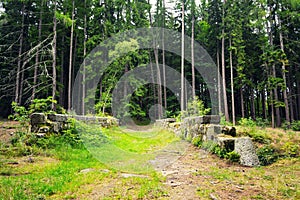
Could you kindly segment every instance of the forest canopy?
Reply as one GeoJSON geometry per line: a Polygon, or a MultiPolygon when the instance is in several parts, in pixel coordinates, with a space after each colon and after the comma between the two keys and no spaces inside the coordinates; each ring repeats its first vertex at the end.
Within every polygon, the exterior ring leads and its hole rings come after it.
{"type": "MultiPolygon", "coordinates": [[[[235,123],[236,118],[266,119],[274,127],[300,119],[300,0],[247,0],[243,1],[233,0],[173,0],[171,4],[168,0],[130,0],[126,1],[118,0],[55,0],[51,1],[43,0],[1,0],[0,8],[0,115],[6,118],[12,111],[12,101],[21,106],[29,107],[34,99],[45,99],[52,97],[52,110],[62,107],[68,111],[72,110],[72,89],[77,73],[87,73],[89,69],[87,65],[83,72],[78,71],[88,54],[99,44],[119,33],[138,28],[160,27],[176,31],[191,38],[205,49],[218,67],[220,75],[217,81],[219,104],[218,112],[223,114],[226,120],[235,123]]],[[[115,50],[102,55],[103,58],[116,57],[125,49],[133,49],[129,53],[111,63],[99,81],[95,94],[96,101],[95,108],[99,115],[110,115],[112,111],[112,93],[121,77],[128,71],[153,63],[153,70],[161,63],[162,67],[155,76],[154,84],[144,84],[135,91],[126,105],[132,117],[141,121],[145,119],[177,116],[182,111],[187,109],[188,101],[198,99],[203,109],[212,107],[208,86],[201,75],[195,71],[194,57],[200,56],[193,52],[194,43],[190,44],[191,49],[186,49],[182,38],[181,43],[177,45],[182,51],[191,52],[192,62],[187,62],[181,57],[165,50],[164,47],[148,49],[139,49],[139,44],[134,40],[128,40],[118,43],[115,50]],[[181,94],[175,94],[163,84],[166,79],[165,66],[169,66],[181,73],[181,94]],[[185,94],[183,79],[187,79],[192,88],[191,99],[185,94]],[[152,113],[148,111],[156,105],[161,105],[152,113]]],[[[132,78],[130,82],[124,84],[123,95],[128,97],[126,84],[139,84],[137,79],[132,78]]],[[[83,106],[83,111],[87,109],[83,106]]]]}

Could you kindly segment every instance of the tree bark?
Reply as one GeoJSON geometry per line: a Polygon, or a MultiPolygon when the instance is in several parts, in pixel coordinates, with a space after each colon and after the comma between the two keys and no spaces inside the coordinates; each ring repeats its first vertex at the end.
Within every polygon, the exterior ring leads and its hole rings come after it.
{"type": "Polygon", "coordinates": [[[219,114],[223,113],[222,108],[222,97],[221,99],[222,93],[221,82],[220,69],[220,65],[219,52],[219,48],[217,45],[217,61],[218,75],[217,73],[218,79],[218,98],[219,114]]]}
{"type": "Polygon", "coordinates": [[[158,106],[158,118],[161,119],[162,117],[162,92],[161,79],[161,75],[159,66],[158,57],[158,50],[155,46],[154,48],[154,52],[156,65],[157,71],[157,79],[158,95],[158,104],[161,106],[158,106]]]}
{"type": "MultiPolygon", "coordinates": [[[[287,87],[286,74],[286,70],[285,61],[283,61],[282,64],[282,73],[284,84],[283,93],[285,108],[286,121],[288,124],[289,127],[291,122],[290,117],[289,105],[288,101],[287,92],[287,87]]],[[[282,32],[281,28],[282,28],[281,24],[281,20],[279,19],[278,18],[279,24],[279,30],[280,28],[279,35],[281,51],[284,53],[285,53],[284,46],[284,44],[282,32]]]]}
{"type": "Polygon", "coordinates": [[[231,46],[232,48],[231,38],[229,39],[230,53],[230,67],[231,79],[230,77],[231,83],[231,99],[232,103],[231,101],[232,105],[232,122],[234,126],[236,124],[235,113],[235,106],[234,91],[233,73],[232,55],[232,53],[231,46]]]}
{"type": "MultiPolygon", "coordinates": [[[[167,91],[166,78],[165,61],[165,37],[164,30],[163,28],[162,34],[162,54],[163,70],[163,77],[164,93],[164,108],[167,109],[167,91]]],[[[165,9],[165,0],[163,0],[163,27],[164,29],[165,27],[165,13],[166,15],[165,11],[166,7],[165,9]]]]}
{"type": "Polygon", "coordinates": [[[70,45],[69,62],[69,68],[68,85],[68,112],[72,111],[71,110],[71,97],[72,81],[72,68],[73,52],[73,45],[74,29],[74,13],[75,5],[75,1],[73,0],[72,3],[72,19],[71,32],[70,45]]]}
{"type": "MultiPolygon", "coordinates": [[[[35,59],[34,74],[33,86],[31,99],[32,101],[35,97],[35,95],[37,83],[38,70],[39,64],[39,55],[40,57],[39,51],[39,47],[37,47],[35,59]]],[[[42,42],[41,41],[42,25],[43,8],[44,4],[43,3],[44,1],[42,0],[41,3],[40,15],[39,20],[38,37],[38,43],[42,42]]]]}
{"type": "Polygon", "coordinates": [[[192,25],[191,29],[192,27],[191,40],[191,59],[192,75],[192,92],[193,98],[194,100],[196,96],[195,87],[195,68],[194,64],[195,66],[194,59],[194,29],[195,17],[194,8],[195,4],[195,0],[192,0],[192,25]]]}
{"type": "MultiPolygon", "coordinates": [[[[86,4],[86,0],[84,2],[85,13],[84,16],[84,33],[83,56],[84,60],[83,64],[82,85],[82,107],[82,114],[85,115],[85,103],[86,85],[85,83],[86,79],[86,60],[85,62],[86,54],[86,50],[87,34],[87,19],[86,8],[87,8],[86,4]]],[[[100,94],[101,92],[101,87],[100,89],[100,94]]],[[[100,97],[101,99],[101,94],[100,97]]]]}
{"type": "Polygon", "coordinates": [[[185,11],[184,6],[184,0],[182,2],[182,22],[181,27],[182,25],[181,42],[181,111],[182,113],[185,109],[184,94],[185,91],[184,90],[185,85],[184,87],[184,15],[185,11]]]}
{"type": "MultiPolygon", "coordinates": [[[[225,29],[224,27],[222,29],[222,53],[221,57],[222,67],[222,77],[223,89],[224,107],[225,120],[228,122],[230,121],[229,119],[228,106],[227,99],[226,86],[226,82],[225,65],[225,29]]],[[[226,17],[224,16],[225,10],[225,5],[226,1],[224,0],[223,11],[223,17],[222,22],[223,20],[223,27],[224,25],[225,26],[224,18],[226,17]]]]}
{"type": "Polygon", "coordinates": [[[245,109],[244,100],[243,89],[243,85],[240,89],[240,93],[241,105],[241,110],[242,118],[245,118],[245,109]]]}
{"type": "Polygon", "coordinates": [[[17,66],[16,79],[15,96],[15,101],[19,106],[20,92],[20,83],[21,85],[20,78],[21,69],[22,55],[23,47],[24,33],[24,29],[25,9],[25,5],[23,2],[22,9],[22,21],[20,37],[19,45],[18,60],[17,66]]]}
{"type": "Polygon", "coordinates": [[[52,60],[53,58],[52,67],[52,99],[53,101],[51,106],[52,110],[56,110],[56,106],[54,102],[54,101],[56,97],[56,84],[57,86],[56,79],[56,52],[57,34],[57,22],[56,15],[57,5],[57,1],[55,0],[54,3],[55,4],[53,22],[53,30],[54,34],[52,44],[52,60]]]}

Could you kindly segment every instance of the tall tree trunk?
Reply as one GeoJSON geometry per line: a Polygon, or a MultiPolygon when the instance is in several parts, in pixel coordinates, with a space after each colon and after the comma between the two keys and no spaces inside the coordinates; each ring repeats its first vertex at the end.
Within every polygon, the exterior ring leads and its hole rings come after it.
{"type": "Polygon", "coordinates": [[[69,62],[69,66],[68,87],[68,112],[72,111],[71,110],[71,97],[72,81],[72,68],[73,52],[73,45],[74,29],[74,16],[75,2],[76,1],[72,0],[72,19],[71,32],[70,45],[69,62]]]}
{"type": "Polygon", "coordinates": [[[245,118],[245,110],[244,99],[243,90],[243,86],[241,86],[240,90],[240,94],[241,106],[241,110],[242,118],[245,118]]]}
{"type": "MultiPolygon", "coordinates": [[[[86,50],[87,34],[87,16],[86,11],[87,7],[86,4],[86,0],[84,2],[85,13],[84,16],[84,33],[83,56],[84,60],[83,64],[82,85],[82,114],[85,115],[85,103],[86,85],[85,83],[86,79],[86,60],[85,62],[86,54],[86,50]]],[[[103,92],[100,89],[100,93],[103,92]]],[[[100,98],[101,98],[101,94],[100,94],[100,98]]]]}
{"type": "Polygon", "coordinates": [[[222,19],[223,23],[222,32],[222,53],[221,57],[222,67],[222,77],[223,89],[224,107],[225,120],[228,122],[230,121],[229,119],[228,106],[227,99],[226,86],[226,82],[225,65],[225,29],[224,31],[225,27],[224,28],[225,24],[224,20],[225,16],[225,8],[226,0],[224,0],[223,4],[223,15],[222,19]]]}
{"type": "MultiPolygon", "coordinates": [[[[295,120],[294,115],[294,96],[292,95],[287,95],[289,96],[288,99],[290,99],[290,121],[293,122],[295,120]]],[[[291,68],[288,73],[288,86],[290,90],[289,92],[290,94],[294,94],[294,88],[292,84],[291,83],[291,75],[293,72],[293,71],[291,68]]]]}
{"type": "Polygon", "coordinates": [[[20,78],[21,69],[22,55],[23,47],[24,33],[24,29],[25,11],[25,5],[23,2],[22,9],[22,21],[20,37],[19,44],[18,61],[17,66],[16,79],[15,96],[15,102],[18,104],[20,104],[19,100],[20,98],[20,83],[21,85],[20,78]]]}
{"type": "Polygon", "coordinates": [[[158,102],[159,106],[158,107],[158,118],[161,119],[162,117],[162,92],[161,79],[161,75],[159,66],[158,57],[158,50],[155,46],[154,49],[155,60],[157,69],[157,79],[158,95],[158,102]]]}
{"type": "Polygon", "coordinates": [[[262,110],[264,119],[267,119],[267,115],[266,102],[265,89],[264,87],[261,94],[262,102],[262,110]]]}
{"type": "MultiPolygon", "coordinates": [[[[288,124],[289,127],[291,122],[290,117],[289,106],[287,94],[287,87],[286,74],[286,70],[285,61],[283,61],[282,64],[282,73],[284,84],[283,93],[285,108],[286,121],[288,124]]],[[[284,44],[283,37],[281,29],[282,28],[281,23],[281,19],[278,19],[279,23],[279,30],[280,28],[279,35],[281,51],[284,53],[285,52],[284,48],[284,44]]]]}
{"type": "MultiPolygon", "coordinates": [[[[166,77],[165,60],[165,37],[164,30],[163,28],[162,34],[162,54],[163,70],[163,77],[164,93],[164,108],[167,109],[167,92],[166,77]]],[[[166,7],[165,6],[165,0],[163,0],[163,27],[164,29],[165,27],[165,13],[166,15],[165,11],[166,7]]]]}
{"type": "Polygon", "coordinates": [[[233,73],[232,55],[232,53],[231,46],[232,48],[231,38],[229,39],[230,53],[230,67],[231,79],[230,77],[231,83],[231,99],[232,103],[231,101],[232,105],[232,122],[234,126],[236,124],[235,113],[235,106],[234,91],[233,73]]]}
{"type": "MultiPolygon", "coordinates": [[[[39,55],[40,57],[39,51],[39,47],[37,47],[35,59],[34,74],[33,86],[31,98],[32,101],[35,97],[35,95],[37,83],[38,70],[39,64],[39,55]]],[[[40,15],[39,20],[38,37],[38,43],[42,42],[41,41],[42,25],[43,8],[44,4],[43,3],[44,1],[42,0],[41,3],[40,15]]]]}
{"type": "Polygon", "coordinates": [[[184,94],[185,91],[184,90],[184,15],[185,11],[184,6],[184,0],[182,2],[182,22],[181,27],[182,25],[181,42],[181,111],[182,113],[185,109],[184,94]]]}
{"type": "MultiPolygon", "coordinates": [[[[156,93],[156,86],[154,84],[156,81],[155,82],[155,77],[153,67],[151,55],[150,51],[149,53],[150,65],[151,71],[151,75],[152,81],[153,85],[152,83],[153,89],[153,105],[157,104],[156,103],[156,96],[157,98],[156,93]]],[[[157,117],[156,109],[154,109],[154,116],[157,117]]]]}
{"type": "Polygon", "coordinates": [[[219,52],[219,48],[217,45],[217,61],[218,75],[217,73],[218,79],[218,99],[219,113],[220,115],[223,111],[222,110],[222,98],[221,100],[222,93],[221,82],[220,69],[220,65],[219,52]]]}
{"type": "MultiPolygon", "coordinates": [[[[276,85],[275,88],[273,90],[273,95],[272,95],[274,98],[272,102],[273,106],[273,111],[275,108],[276,118],[276,126],[279,127],[280,127],[281,124],[280,113],[279,107],[275,106],[274,104],[278,102],[278,93],[276,85]]],[[[273,21],[275,17],[270,17],[270,19],[269,24],[270,22],[269,34],[268,32],[270,45],[272,47],[274,47],[273,40],[273,21]]],[[[276,68],[275,64],[272,64],[272,71],[271,73],[274,78],[276,78],[276,68]]],[[[271,16],[273,13],[273,7],[272,2],[269,6],[270,14],[271,16]]]]}
{"type": "Polygon", "coordinates": [[[256,113],[255,106],[254,93],[254,89],[251,88],[251,92],[250,96],[251,94],[250,100],[250,104],[251,114],[251,118],[254,120],[256,120],[256,113]]]}
{"type": "Polygon", "coordinates": [[[192,0],[192,14],[191,12],[192,16],[192,27],[190,28],[192,28],[191,32],[192,30],[191,39],[191,59],[192,75],[192,92],[193,98],[194,100],[196,96],[195,87],[195,68],[194,64],[195,66],[194,59],[194,29],[195,17],[194,8],[195,4],[195,0],[192,0]]]}
{"type": "MultiPolygon", "coordinates": [[[[60,95],[59,100],[59,104],[62,106],[66,105],[65,104],[65,95],[64,90],[65,92],[64,83],[64,51],[61,51],[61,65],[60,78],[60,82],[63,86],[59,88],[59,93],[60,95]]],[[[64,44],[65,38],[66,37],[62,36],[62,44],[64,44]]]]}
{"type": "Polygon", "coordinates": [[[57,23],[56,14],[57,6],[57,2],[58,1],[54,0],[55,7],[54,8],[53,26],[53,32],[54,34],[52,44],[52,60],[53,58],[52,65],[52,99],[53,101],[51,106],[52,110],[56,110],[56,106],[54,102],[54,101],[56,97],[56,84],[57,86],[56,79],[56,53],[57,35],[57,23]]]}

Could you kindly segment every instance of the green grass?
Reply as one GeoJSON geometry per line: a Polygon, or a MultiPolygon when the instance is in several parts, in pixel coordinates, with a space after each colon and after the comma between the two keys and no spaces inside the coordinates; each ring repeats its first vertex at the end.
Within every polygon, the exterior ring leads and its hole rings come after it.
{"type": "Polygon", "coordinates": [[[174,134],[166,130],[154,129],[148,132],[125,132],[120,128],[116,127],[109,129],[100,129],[92,125],[78,124],[85,147],[90,151],[93,156],[101,162],[115,169],[127,172],[142,173],[154,171],[153,167],[148,161],[154,159],[158,151],[164,148],[171,143],[180,140],[174,134]]]}
{"type": "MultiPolygon", "coordinates": [[[[157,174],[147,161],[155,157],[156,151],[161,149],[174,141],[179,140],[173,134],[167,131],[154,130],[150,132],[124,132],[120,128],[104,129],[90,125],[86,126],[77,124],[78,131],[82,131],[81,136],[84,145],[70,145],[69,141],[75,138],[66,138],[62,139],[57,136],[50,137],[49,139],[41,139],[36,143],[42,143],[41,148],[36,147],[38,152],[32,157],[35,162],[27,162],[29,156],[21,157],[17,157],[13,155],[0,154],[0,200],[13,199],[87,199],[92,192],[98,188],[99,192],[106,185],[112,188],[104,198],[109,199],[124,198],[124,194],[128,199],[136,199],[144,197],[153,198],[157,198],[167,193],[163,189],[162,182],[164,178],[157,174]],[[136,177],[124,178],[119,175],[124,172],[128,172],[137,174],[143,173],[146,177],[136,177]],[[90,173],[80,173],[80,171],[88,168],[93,169],[90,173]],[[114,184],[109,185],[110,181],[114,184]]],[[[69,136],[74,137],[71,133],[69,136]]]]}

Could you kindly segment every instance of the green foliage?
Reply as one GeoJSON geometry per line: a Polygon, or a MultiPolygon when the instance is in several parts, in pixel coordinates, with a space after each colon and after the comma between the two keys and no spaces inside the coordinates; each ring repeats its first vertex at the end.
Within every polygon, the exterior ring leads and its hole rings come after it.
{"type": "Polygon", "coordinates": [[[198,137],[194,137],[192,140],[192,144],[195,146],[200,147],[202,146],[202,137],[200,136],[196,136],[198,137]]]}
{"type": "Polygon", "coordinates": [[[269,165],[277,161],[279,157],[279,155],[275,148],[273,146],[269,145],[266,145],[262,147],[257,149],[256,152],[258,156],[260,163],[260,164],[264,166],[269,165]]]}
{"type": "Polygon", "coordinates": [[[12,119],[20,122],[22,124],[20,125],[26,126],[24,125],[29,126],[27,125],[30,119],[29,118],[29,111],[23,106],[19,106],[16,102],[12,102],[12,104],[11,104],[13,111],[14,109],[14,114],[9,116],[9,119],[12,119]]]}
{"type": "Polygon", "coordinates": [[[295,157],[299,155],[299,144],[296,144],[292,142],[286,142],[281,148],[281,150],[285,151],[284,152],[284,156],[291,157],[295,157]]]}
{"type": "Polygon", "coordinates": [[[257,120],[255,121],[256,125],[256,126],[264,128],[268,126],[269,124],[270,126],[270,122],[266,119],[264,119],[259,117],[255,119],[257,120]]]}
{"type": "Polygon", "coordinates": [[[234,125],[230,122],[226,121],[225,117],[222,113],[221,117],[220,122],[221,125],[228,126],[232,126],[234,125]]]}
{"type": "Polygon", "coordinates": [[[265,132],[255,129],[256,130],[251,130],[245,134],[247,135],[253,139],[253,141],[258,142],[262,144],[268,144],[271,140],[271,139],[265,132]]]}
{"type": "Polygon", "coordinates": [[[210,112],[211,108],[205,108],[203,101],[201,100],[197,97],[194,97],[196,98],[188,102],[187,109],[186,111],[181,112],[177,115],[174,116],[174,117],[178,123],[182,119],[186,117],[197,116],[202,116],[208,114],[210,112]]]}
{"type": "MultiPolygon", "coordinates": [[[[32,100],[32,101],[29,107],[29,114],[36,113],[34,112],[43,113],[54,113],[54,112],[51,107],[52,105],[52,103],[57,104],[57,101],[52,99],[52,98],[50,95],[48,98],[44,99],[36,99],[32,100]]],[[[57,106],[57,112],[60,113],[66,113],[65,110],[58,105],[57,106]]]]}
{"type": "Polygon", "coordinates": [[[239,162],[240,156],[237,152],[233,151],[230,151],[225,148],[223,148],[214,142],[212,141],[208,141],[202,142],[199,138],[195,138],[192,142],[194,145],[202,148],[205,150],[218,156],[218,157],[226,159],[232,162],[239,162]]]}
{"type": "Polygon", "coordinates": [[[249,119],[247,118],[241,118],[238,122],[239,125],[249,127],[255,127],[256,125],[255,121],[250,118],[249,119]]]}
{"type": "Polygon", "coordinates": [[[217,155],[217,156],[221,158],[225,158],[227,153],[229,152],[225,149],[219,146],[219,145],[212,141],[207,141],[202,143],[201,147],[209,152],[210,152],[217,155]]]}
{"type": "Polygon", "coordinates": [[[209,108],[205,108],[203,101],[201,100],[196,96],[193,100],[189,101],[187,107],[187,113],[185,113],[189,116],[201,116],[205,115],[209,113],[211,109],[209,108]]]}
{"type": "MultiPolygon", "coordinates": [[[[44,99],[34,99],[30,105],[28,109],[26,107],[18,105],[16,102],[12,102],[11,106],[14,111],[14,114],[10,115],[9,118],[18,121],[24,126],[28,126],[28,123],[30,120],[29,116],[33,113],[37,112],[40,113],[47,113],[45,114],[52,113],[56,113],[51,109],[52,103],[57,104],[57,101],[52,99],[52,98],[50,95],[48,98],[44,99]]],[[[66,113],[66,112],[61,106],[57,105],[57,109],[58,113],[66,113]]]]}
{"type": "Polygon", "coordinates": [[[291,129],[295,131],[300,131],[300,121],[293,121],[291,124],[291,129]]]}
{"type": "Polygon", "coordinates": [[[240,156],[237,152],[233,151],[226,153],[225,158],[232,162],[239,162],[240,158],[240,156]]]}

